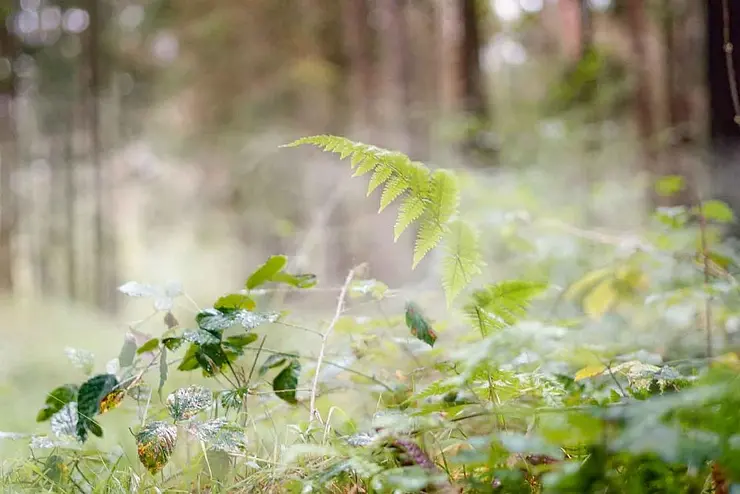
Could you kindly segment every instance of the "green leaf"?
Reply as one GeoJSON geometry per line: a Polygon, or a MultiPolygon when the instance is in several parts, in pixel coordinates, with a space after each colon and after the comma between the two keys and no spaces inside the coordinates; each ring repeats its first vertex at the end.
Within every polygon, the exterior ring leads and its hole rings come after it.
{"type": "Polygon", "coordinates": [[[169,460],[175,448],[177,439],[177,426],[161,421],[151,422],[143,427],[136,435],[137,451],[139,459],[144,466],[151,474],[155,474],[162,470],[169,460]]]}
{"type": "Polygon", "coordinates": [[[592,318],[599,319],[607,312],[613,308],[619,298],[619,294],[615,288],[612,279],[606,279],[600,283],[584,297],[583,304],[584,312],[592,318]]]}
{"type": "Polygon", "coordinates": [[[122,369],[133,365],[136,355],[137,346],[135,338],[131,333],[127,333],[124,339],[124,343],[119,354],[118,359],[120,368],[122,369]]]}
{"type": "Polygon", "coordinates": [[[280,314],[276,312],[265,312],[265,313],[246,311],[238,311],[235,315],[235,320],[247,330],[251,330],[263,324],[276,322],[279,318],[280,314]]]}
{"type": "Polygon", "coordinates": [[[393,173],[393,169],[388,166],[378,166],[375,171],[368,185],[367,196],[371,195],[374,190],[379,186],[387,182],[391,177],[393,173]]]}
{"type": "Polygon", "coordinates": [[[235,324],[235,314],[238,312],[226,312],[215,309],[204,309],[196,315],[196,321],[199,327],[205,330],[213,332],[219,332],[229,328],[235,324]]]}
{"type": "Polygon", "coordinates": [[[116,389],[119,383],[115,375],[107,374],[101,374],[93,377],[83,383],[79,390],[77,400],[77,409],[78,413],[77,426],[77,437],[82,443],[86,440],[88,431],[99,436],[103,434],[100,428],[92,418],[99,413],[101,402],[112,392],[116,389]]]}
{"type": "Polygon", "coordinates": [[[243,453],[246,448],[246,437],[243,429],[236,424],[230,422],[224,418],[217,418],[202,422],[194,422],[190,424],[189,432],[213,449],[235,455],[243,453]]]}
{"type": "Polygon", "coordinates": [[[207,331],[202,329],[192,329],[184,332],[182,338],[183,340],[199,345],[218,345],[221,341],[220,337],[214,335],[211,331],[207,331]]]}
{"type": "Polygon", "coordinates": [[[169,370],[167,362],[167,349],[168,348],[164,347],[161,352],[160,356],[159,367],[159,380],[158,393],[161,400],[162,392],[163,388],[168,378],[168,370],[169,370]]]}
{"type": "Polygon", "coordinates": [[[248,290],[253,289],[267,282],[271,281],[274,275],[281,271],[287,263],[287,258],[283,255],[278,255],[276,256],[272,256],[249,277],[245,285],[248,290]]]}
{"type": "Polygon", "coordinates": [[[177,337],[162,338],[162,343],[165,348],[171,351],[176,351],[181,346],[183,342],[183,338],[177,337]]]}
{"type": "Polygon", "coordinates": [[[301,365],[299,361],[293,358],[288,366],[283,369],[274,379],[272,383],[273,390],[279,398],[291,404],[297,404],[296,391],[300,375],[301,365]]]}
{"type": "Polygon", "coordinates": [[[442,283],[444,288],[448,307],[460,292],[472,281],[473,277],[480,275],[485,264],[482,259],[478,246],[478,234],[471,226],[462,221],[455,221],[450,224],[450,230],[447,237],[446,255],[443,261],[442,283]]]}
{"type": "Polygon", "coordinates": [[[412,268],[415,268],[427,254],[439,244],[443,237],[445,232],[444,227],[432,220],[431,216],[425,215],[422,219],[418,232],[414,250],[412,268]]]}
{"type": "Polygon", "coordinates": [[[66,384],[51,391],[47,396],[45,403],[45,407],[38,412],[36,419],[37,422],[42,422],[50,419],[53,415],[61,410],[68,403],[76,401],[79,388],[74,384],[66,384]]]}
{"type": "Polygon", "coordinates": [[[191,371],[197,369],[200,365],[196,356],[196,355],[200,349],[199,345],[191,344],[188,349],[181,363],[178,367],[178,370],[183,371],[191,371]]]}
{"type": "Polygon", "coordinates": [[[51,431],[59,438],[76,438],[77,434],[78,414],[77,405],[77,401],[70,401],[56,413],[51,417],[50,424],[51,431]]]}
{"type": "Polygon", "coordinates": [[[260,367],[258,373],[260,377],[264,376],[269,370],[283,365],[289,361],[292,357],[284,354],[276,353],[269,356],[260,367]]]}
{"type": "Polygon", "coordinates": [[[170,414],[175,421],[182,421],[190,419],[202,411],[210,407],[213,402],[213,395],[211,391],[201,386],[196,385],[192,385],[187,388],[179,388],[168,396],[166,402],[166,406],[170,414]]]}
{"type": "Polygon", "coordinates": [[[154,350],[159,347],[159,339],[157,338],[152,338],[137,349],[137,354],[141,354],[153,351],[154,350]]]}
{"type": "Polygon", "coordinates": [[[243,294],[230,294],[219,298],[213,305],[214,308],[220,311],[237,310],[241,309],[248,310],[253,310],[257,307],[255,301],[247,295],[243,294]]]}
{"type": "Polygon", "coordinates": [[[684,177],[677,175],[667,175],[669,176],[664,176],[658,179],[655,185],[655,189],[658,194],[664,197],[670,197],[681,191],[685,188],[685,181],[684,177]]]}
{"type": "Polygon", "coordinates": [[[207,344],[199,346],[195,354],[195,358],[203,372],[205,376],[210,377],[219,373],[229,361],[229,357],[220,344],[216,345],[207,344]]]}
{"type": "Polygon", "coordinates": [[[472,295],[472,301],[465,306],[464,310],[473,326],[484,336],[515,323],[520,318],[524,316],[531,300],[540,294],[545,288],[546,284],[517,280],[497,283],[475,291],[472,295]]]}
{"type": "Polygon", "coordinates": [[[423,198],[418,196],[408,195],[401,204],[396,222],[394,226],[394,241],[398,240],[403,232],[415,221],[419,219],[424,213],[426,206],[423,198]]]}
{"type": "Polygon", "coordinates": [[[726,203],[718,200],[709,200],[702,203],[701,214],[708,220],[720,223],[731,223],[735,220],[733,211],[726,203]]]}
{"type": "Polygon", "coordinates": [[[227,409],[239,409],[242,407],[244,396],[247,394],[248,390],[247,388],[238,388],[223,391],[220,395],[220,400],[223,408],[227,409]]]}
{"type": "Polygon", "coordinates": [[[279,272],[272,277],[273,282],[285,284],[301,289],[306,289],[314,287],[317,283],[317,279],[316,275],[308,273],[304,274],[291,274],[284,272],[279,272]]]}
{"type": "Polygon", "coordinates": [[[246,334],[233,336],[229,337],[225,340],[225,344],[235,348],[239,349],[252,343],[258,339],[258,335],[254,333],[248,333],[246,334]]]}
{"type": "Polygon", "coordinates": [[[408,302],[406,305],[405,314],[406,325],[410,330],[411,334],[418,339],[426,343],[431,347],[433,347],[437,337],[431,326],[422,313],[419,306],[412,302],[408,302]]]}
{"type": "Polygon", "coordinates": [[[350,296],[357,296],[370,294],[374,298],[377,300],[382,300],[388,291],[388,286],[383,282],[373,279],[368,280],[356,280],[351,283],[349,292],[350,296]]]}
{"type": "Polygon", "coordinates": [[[379,210],[378,212],[381,212],[403,193],[407,190],[409,186],[407,181],[402,176],[393,176],[386,184],[381,196],[379,210]]]}

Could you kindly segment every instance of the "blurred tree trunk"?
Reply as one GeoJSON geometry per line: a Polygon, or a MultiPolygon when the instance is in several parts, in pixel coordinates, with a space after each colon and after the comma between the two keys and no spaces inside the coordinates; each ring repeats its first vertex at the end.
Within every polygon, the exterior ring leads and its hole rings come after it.
{"type": "Polygon", "coordinates": [[[579,43],[580,57],[583,58],[590,50],[593,44],[593,25],[592,16],[589,3],[589,0],[578,0],[579,22],[580,29],[579,30],[579,43]]]}
{"type": "MultiPolygon", "coordinates": [[[[634,61],[636,85],[635,92],[635,112],[638,136],[642,146],[643,168],[649,175],[652,181],[658,173],[656,147],[654,142],[655,136],[655,121],[650,83],[651,76],[646,46],[646,39],[647,21],[644,0],[627,0],[626,6],[632,46],[632,53],[634,61]]],[[[652,191],[654,190],[651,185],[649,194],[652,202],[655,203],[657,199],[652,191]]]]}
{"type": "Polygon", "coordinates": [[[740,195],[738,191],[737,175],[740,168],[740,116],[738,116],[738,68],[740,68],[740,51],[736,49],[731,51],[729,55],[725,53],[725,45],[727,41],[734,44],[740,43],[740,7],[733,0],[708,0],[706,15],[707,59],[707,83],[709,94],[709,112],[710,150],[712,154],[712,163],[711,172],[713,180],[713,192],[720,198],[729,202],[736,212],[740,212],[740,195]],[[727,28],[729,39],[724,40],[723,28],[727,28]],[[728,15],[724,17],[724,6],[728,15]]]}
{"type": "Polygon", "coordinates": [[[490,116],[486,92],[486,83],[481,68],[481,41],[480,14],[477,0],[459,0],[460,16],[462,23],[461,64],[462,94],[463,111],[474,118],[482,125],[490,125],[490,116]]]}
{"type": "MultiPolygon", "coordinates": [[[[16,222],[17,202],[12,183],[14,172],[17,167],[18,152],[17,145],[17,131],[15,117],[16,76],[11,64],[10,71],[4,79],[0,79],[0,294],[7,294],[13,291],[13,245],[16,222]]],[[[0,13],[0,60],[5,60],[12,64],[17,55],[17,45],[13,35],[9,30],[11,14],[11,8],[1,8],[0,13]]]]}
{"type": "Polygon", "coordinates": [[[348,76],[348,97],[352,121],[353,132],[358,132],[362,139],[373,140],[367,133],[374,125],[376,121],[375,96],[375,73],[373,67],[373,30],[369,23],[370,10],[367,0],[355,0],[350,2],[342,1],[342,13],[343,35],[348,76]]]}
{"type": "MultiPolygon", "coordinates": [[[[699,75],[701,71],[700,67],[701,53],[696,53],[703,42],[701,35],[701,22],[697,23],[702,6],[690,0],[664,0],[662,8],[663,22],[663,44],[665,52],[665,105],[667,109],[667,123],[670,133],[667,148],[663,158],[662,173],[683,175],[691,186],[696,183],[696,159],[692,154],[697,141],[697,120],[701,117],[692,103],[692,94],[703,85],[699,75]]],[[[694,193],[663,199],[664,204],[688,203],[694,193]]]]}
{"type": "Polygon", "coordinates": [[[378,27],[378,50],[379,98],[381,119],[379,125],[383,132],[382,142],[384,146],[408,153],[409,148],[406,119],[406,95],[408,84],[406,77],[405,62],[408,57],[407,53],[408,47],[405,37],[405,23],[404,8],[405,0],[377,0],[376,5],[376,16],[378,27]]]}

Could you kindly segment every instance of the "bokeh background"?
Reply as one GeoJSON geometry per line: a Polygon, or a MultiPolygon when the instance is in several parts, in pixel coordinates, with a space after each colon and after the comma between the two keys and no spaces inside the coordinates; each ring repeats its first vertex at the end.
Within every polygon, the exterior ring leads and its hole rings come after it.
{"type": "MultiPolygon", "coordinates": [[[[578,228],[608,228],[640,232],[653,208],[715,196],[740,205],[734,148],[740,137],[735,65],[740,59],[728,46],[740,39],[740,7],[735,0],[2,0],[0,8],[0,322],[3,394],[16,397],[0,415],[2,428],[27,429],[30,415],[19,416],[18,390],[39,389],[28,401],[29,407],[39,404],[47,387],[65,373],[64,346],[83,346],[100,354],[101,363],[116,355],[129,320],[145,317],[140,304],[128,305],[116,288],[130,279],[159,285],[175,279],[202,306],[242,284],[245,277],[271,253],[288,254],[294,270],[317,273],[321,286],[335,286],[352,266],[366,261],[373,276],[397,289],[438,287],[434,255],[412,272],[410,265],[413,234],[392,242],[393,207],[378,216],[375,199],[366,199],[363,180],[351,180],[348,164],[310,150],[279,148],[300,136],[331,133],[403,151],[425,163],[457,169],[464,176],[468,198],[463,208],[513,246],[518,242],[510,223],[529,216],[556,218],[578,228]],[[691,185],[684,195],[667,200],[652,193],[651,180],[663,174],[684,174],[691,185]]],[[[492,256],[485,276],[510,275],[505,248],[492,256]]],[[[529,244],[552,253],[568,253],[568,244],[529,238],[529,244]]],[[[335,295],[320,296],[309,306],[330,311],[335,295]]],[[[574,264],[553,263],[551,275],[565,277],[574,264]]]]}

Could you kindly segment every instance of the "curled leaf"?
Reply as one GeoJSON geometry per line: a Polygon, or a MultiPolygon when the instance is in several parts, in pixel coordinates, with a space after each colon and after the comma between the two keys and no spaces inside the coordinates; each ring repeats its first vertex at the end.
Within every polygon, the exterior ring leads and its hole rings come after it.
{"type": "Polygon", "coordinates": [[[406,324],[413,336],[433,347],[437,337],[431,326],[422,313],[419,307],[414,302],[409,302],[406,306],[406,312],[405,314],[406,324]]]}

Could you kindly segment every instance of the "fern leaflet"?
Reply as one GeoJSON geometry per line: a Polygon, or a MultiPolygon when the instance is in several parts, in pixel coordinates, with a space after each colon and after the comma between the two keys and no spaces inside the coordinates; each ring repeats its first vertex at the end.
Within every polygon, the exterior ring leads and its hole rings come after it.
{"type": "Polygon", "coordinates": [[[473,301],[465,306],[465,312],[471,322],[480,332],[484,336],[513,324],[520,318],[524,316],[531,300],[543,291],[546,285],[539,283],[523,281],[504,281],[475,291],[472,296],[473,301]]]}
{"type": "Polygon", "coordinates": [[[460,220],[455,220],[449,226],[450,231],[446,241],[446,255],[442,262],[442,282],[448,304],[471,282],[474,276],[481,274],[484,264],[478,248],[478,236],[476,231],[468,224],[460,220]]]}

